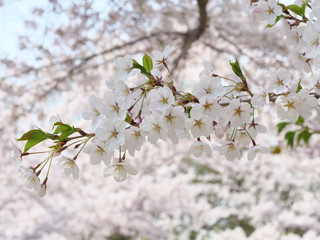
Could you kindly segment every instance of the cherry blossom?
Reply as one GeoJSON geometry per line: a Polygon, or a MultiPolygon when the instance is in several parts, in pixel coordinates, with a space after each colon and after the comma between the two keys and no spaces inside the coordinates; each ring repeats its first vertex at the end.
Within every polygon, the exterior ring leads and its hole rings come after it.
{"type": "Polygon", "coordinates": [[[285,69],[280,69],[275,72],[277,73],[271,72],[267,72],[265,76],[267,83],[268,81],[269,86],[268,90],[277,94],[277,93],[281,93],[285,90],[286,86],[290,83],[290,77],[288,73],[285,69]]]}
{"type": "Polygon", "coordinates": [[[41,186],[39,178],[34,172],[29,171],[25,171],[22,176],[25,180],[25,187],[28,189],[32,189],[37,193],[41,190],[41,186]]]}
{"type": "Polygon", "coordinates": [[[96,138],[94,142],[88,144],[84,149],[83,152],[86,153],[90,155],[90,160],[91,164],[96,165],[100,164],[102,160],[106,165],[110,165],[113,153],[106,150],[106,147],[104,143],[103,142],[99,142],[96,138]]]}
{"type": "Polygon", "coordinates": [[[210,118],[206,115],[203,114],[201,105],[197,104],[198,105],[194,105],[190,113],[190,118],[186,120],[186,125],[188,129],[190,129],[193,136],[193,137],[197,138],[201,136],[208,136],[211,134],[212,130],[212,123],[210,122],[210,118]]]}
{"type": "Polygon", "coordinates": [[[281,15],[282,11],[281,7],[277,4],[277,1],[273,0],[270,0],[266,1],[258,1],[257,6],[253,12],[255,14],[256,14],[259,20],[267,20],[268,24],[272,25],[273,24],[274,24],[277,17],[277,16],[281,15]]]}
{"type": "Polygon", "coordinates": [[[162,111],[170,107],[174,102],[174,97],[171,90],[166,86],[163,87],[158,89],[156,89],[151,91],[148,95],[148,96],[150,99],[150,103],[149,107],[152,109],[162,111]]]}
{"type": "Polygon", "coordinates": [[[100,99],[95,96],[91,96],[89,99],[89,104],[91,109],[87,111],[82,114],[82,117],[87,120],[92,120],[92,127],[96,127],[98,124],[101,116],[104,110],[104,106],[105,107],[103,103],[100,99]]]}
{"type": "Polygon", "coordinates": [[[105,142],[106,150],[110,152],[112,152],[120,146],[124,144],[125,140],[125,133],[126,123],[120,120],[119,120],[113,124],[110,124],[110,121],[107,119],[103,119],[100,126],[96,131],[96,135],[99,141],[105,142]]]}
{"type": "MultiPolygon", "coordinates": [[[[61,157],[60,162],[60,169],[61,173],[65,176],[69,176],[72,175],[73,179],[78,179],[79,177],[79,171],[80,171],[78,166],[75,161],[75,160],[65,157],[61,157]]],[[[40,184],[39,187],[40,189],[40,184]]]]}
{"type": "Polygon", "coordinates": [[[248,155],[247,156],[250,161],[254,159],[258,153],[266,154],[268,152],[268,148],[261,146],[255,145],[257,146],[253,146],[248,152],[248,155]]]}
{"type": "Polygon", "coordinates": [[[128,163],[124,162],[120,162],[119,160],[116,160],[115,159],[116,163],[109,167],[105,169],[103,174],[105,177],[112,176],[113,176],[115,181],[120,182],[122,182],[126,180],[127,176],[127,174],[134,175],[138,174],[138,171],[133,166],[128,163]]]}
{"type": "Polygon", "coordinates": [[[200,141],[197,141],[193,142],[189,149],[188,153],[193,155],[195,157],[199,157],[203,154],[210,156],[212,153],[211,146],[210,148],[209,144],[200,141]]]}
{"type": "Polygon", "coordinates": [[[235,145],[233,142],[226,142],[224,145],[218,146],[214,148],[215,150],[219,151],[220,154],[225,156],[228,161],[232,161],[236,159],[240,159],[241,155],[239,150],[235,145]]]}
{"type": "Polygon", "coordinates": [[[137,127],[131,126],[130,128],[126,130],[125,135],[125,141],[124,148],[128,151],[131,156],[134,156],[135,152],[136,151],[140,151],[142,146],[144,142],[146,137],[146,133],[141,129],[137,127]]]}
{"type": "Polygon", "coordinates": [[[225,111],[224,117],[225,119],[229,119],[232,127],[236,128],[241,126],[242,124],[251,122],[250,121],[251,116],[250,118],[251,109],[249,104],[245,102],[241,102],[237,99],[234,99],[230,101],[229,105],[225,111]]]}

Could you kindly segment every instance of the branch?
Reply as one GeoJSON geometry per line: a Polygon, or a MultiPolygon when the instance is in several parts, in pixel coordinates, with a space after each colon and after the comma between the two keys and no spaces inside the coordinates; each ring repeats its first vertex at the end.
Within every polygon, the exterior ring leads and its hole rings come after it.
{"type": "Polygon", "coordinates": [[[179,64],[180,60],[184,59],[187,57],[189,49],[191,48],[192,43],[198,40],[204,33],[208,25],[208,16],[206,8],[209,0],[197,0],[199,16],[198,21],[198,26],[195,28],[188,31],[184,34],[184,38],[183,43],[181,48],[181,52],[177,58],[175,60],[173,64],[173,70],[177,68],[179,64]]]}

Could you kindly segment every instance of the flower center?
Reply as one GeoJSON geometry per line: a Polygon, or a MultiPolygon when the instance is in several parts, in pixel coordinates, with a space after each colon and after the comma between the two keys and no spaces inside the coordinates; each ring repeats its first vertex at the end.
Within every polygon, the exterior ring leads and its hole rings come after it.
{"type": "Polygon", "coordinates": [[[289,109],[292,108],[292,109],[296,108],[294,106],[294,101],[290,102],[289,100],[285,106],[289,109]]]}
{"type": "Polygon", "coordinates": [[[157,133],[160,134],[161,128],[159,124],[153,124],[153,126],[152,130],[157,133]]]}
{"type": "Polygon", "coordinates": [[[206,94],[211,94],[213,91],[214,90],[210,87],[206,88],[208,89],[204,89],[206,90],[206,94]]]}
{"type": "Polygon", "coordinates": [[[160,102],[163,104],[168,104],[168,98],[162,97],[160,102]]]}
{"type": "Polygon", "coordinates": [[[112,112],[119,113],[120,108],[119,107],[117,104],[117,103],[111,106],[112,109],[112,112]]]}
{"type": "Polygon", "coordinates": [[[243,110],[241,110],[241,107],[237,107],[239,108],[235,109],[234,115],[236,115],[241,116],[241,112],[242,114],[243,110]]]}
{"type": "Polygon", "coordinates": [[[203,105],[204,109],[207,110],[211,109],[213,105],[212,103],[207,103],[203,105]]]}
{"type": "Polygon", "coordinates": [[[194,126],[198,126],[196,127],[201,128],[203,124],[204,123],[200,120],[195,120],[195,122],[194,126]]]}
{"type": "Polygon", "coordinates": [[[134,131],[134,134],[133,132],[132,136],[137,139],[141,137],[141,133],[138,131],[134,131]]]}
{"type": "Polygon", "coordinates": [[[284,85],[283,82],[284,81],[278,78],[277,83],[278,86],[280,86],[284,85]]]}
{"type": "Polygon", "coordinates": [[[274,8],[268,7],[270,8],[266,11],[270,14],[268,15],[274,14],[274,8]]]}
{"type": "Polygon", "coordinates": [[[314,38],[311,42],[311,45],[318,46],[320,43],[319,39],[317,37],[315,40],[314,38]]]}
{"type": "Polygon", "coordinates": [[[93,113],[95,116],[99,116],[100,114],[100,112],[95,108],[93,109],[93,113]]]}

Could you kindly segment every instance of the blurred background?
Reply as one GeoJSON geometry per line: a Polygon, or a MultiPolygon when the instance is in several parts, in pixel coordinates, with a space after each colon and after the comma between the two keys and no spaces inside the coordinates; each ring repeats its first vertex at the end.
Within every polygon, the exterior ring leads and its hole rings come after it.
{"type": "Polygon", "coordinates": [[[300,147],[292,151],[286,148],[281,136],[277,137],[275,114],[263,115],[263,120],[270,130],[258,141],[276,149],[272,154],[262,156],[249,163],[245,156],[239,161],[229,162],[215,153],[209,158],[195,159],[185,154],[190,142],[181,142],[177,145],[160,142],[155,146],[146,144],[141,152],[130,161],[139,169],[139,174],[122,183],[117,183],[112,179],[102,177],[103,166],[91,166],[86,155],[79,158],[80,170],[80,179],[75,181],[61,176],[57,164],[53,166],[45,198],[39,198],[32,192],[24,189],[23,182],[10,159],[10,143],[26,131],[37,126],[50,132],[49,117],[58,114],[63,121],[84,129],[90,129],[90,124],[81,118],[81,112],[86,109],[89,95],[103,96],[105,81],[113,77],[116,57],[130,54],[138,59],[144,52],[151,54],[155,51],[161,51],[169,44],[174,50],[168,59],[178,88],[189,90],[197,83],[203,62],[208,61],[219,75],[233,77],[229,65],[229,59],[238,58],[251,84],[264,85],[264,72],[284,67],[289,71],[294,81],[298,82],[300,75],[291,65],[287,58],[289,51],[283,40],[280,26],[268,29],[250,15],[249,1],[239,0],[187,0],[183,1],[140,0],[120,1],[102,0],[1,0],[0,5],[0,143],[0,240],[70,239],[81,240],[98,239],[127,240],[180,239],[265,240],[271,239],[292,240],[300,239],[309,240],[320,239],[320,204],[319,199],[320,177],[319,140],[313,139],[308,148],[300,147]]]}

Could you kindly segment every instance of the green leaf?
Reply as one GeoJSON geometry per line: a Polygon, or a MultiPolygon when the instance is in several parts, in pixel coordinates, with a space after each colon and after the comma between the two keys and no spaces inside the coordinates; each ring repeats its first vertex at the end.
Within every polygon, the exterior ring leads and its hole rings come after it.
{"type": "Polygon", "coordinates": [[[290,131],[285,134],[285,138],[287,142],[287,146],[291,147],[292,149],[294,145],[294,139],[296,132],[294,131],[290,131]]]}
{"type": "Polygon", "coordinates": [[[297,144],[299,145],[301,140],[303,140],[306,145],[308,145],[310,138],[312,135],[313,134],[309,132],[308,129],[305,129],[301,131],[297,136],[297,144]]]}
{"type": "Polygon", "coordinates": [[[299,6],[292,4],[293,5],[288,5],[287,8],[288,9],[294,13],[300,16],[303,16],[304,12],[303,11],[299,6]]]}
{"type": "Polygon", "coordinates": [[[301,8],[301,11],[302,15],[300,16],[305,17],[305,11],[308,4],[309,0],[307,0],[303,2],[300,8],[301,8]]]}
{"type": "Polygon", "coordinates": [[[140,65],[137,61],[133,60],[133,68],[135,69],[139,69],[141,72],[143,74],[149,78],[150,76],[151,78],[151,74],[146,70],[144,66],[140,65]]]}
{"type": "Polygon", "coordinates": [[[144,55],[142,61],[143,59],[143,67],[147,70],[145,71],[150,72],[152,70],[153,66],[152,58],[148,55],[146,54],[144,55]]]}
{"type": "Polygon", "coordinates": [[[283,17],[282,15],[279,16],[277,16],[274,24],[270,24],[266,25],[266,28],[271,28],[277,24],[277,21],[278,23],[282,16],[283,17]]]}
{"type": "Polygon", "coordinates": [[[296,91],[296,93],[300,92],[302,89],[301,83],[301,79],[300,79],[297,86],[296,91]]]}
{"type": "Polygon", "coordinates": [[[17,139],[17,141],[27,141],[25,145],[24,152],[24,153],[26,152],[31,148],[41,142],[49,138],[46,133],[39,129],[34,129],[36,130],[31,130],[24,134],[21,138],[17,139]]]}
{"type": "Polygon", "coordinates": [[[242,78],[240,77],[244,77],[244,76],[242,72],[241,68],[237,59],[236,58],[235,62],[231,62],[230,60],[230,64],[234,73],[239,77],[242,78]]]}
{"type": "Polygon", "coordinates": [[[288,122],[281,122],[276,125],[278,132],[279,133],[281,133],[288,124],[291,124],[288,122]]]}
{"type": "Polygon", "coordinates": [[[65,124],[61,122],[58,122],[53,125],[56,126],[57,126],[54,132],[54,134],[58,134],[63,132],[67,130],[74,129],[73,127],[67,124],[65,124]]]}
{"type": "Polygon", "coordinates": [[[190,111],[191,113],[192,108],[193,107],[190,106],[186,107],[186,113],[188,114],[188,118],[191,118],[190,111]]]}
{"type": "Polygon", "coordinates": [[[73,127],[67,124],[65,124],[61,122],[58,122],[53,125],[56,126],[56,128],[54,132],[54,134],[61,134],[59,138],[59,141],[62,141],[67,138],[67,137],[77,131],[76,130],[74,127],[73,127]]]}
{"type": "Polygon", "coordinates": [[[69,136],[75,132],[77,131],[74,129],[68,129],[70,130],[66,130],[62,132],[59,138],[60,141],[63,141],[64,140],[69,136]]]}
{"type": "Polygon", "coordinates": [[[297,125],[302,125],[304,122],[305,121],[303,117],[299,115],[299,117],[297,121],[294,123],[297,125]]]}

